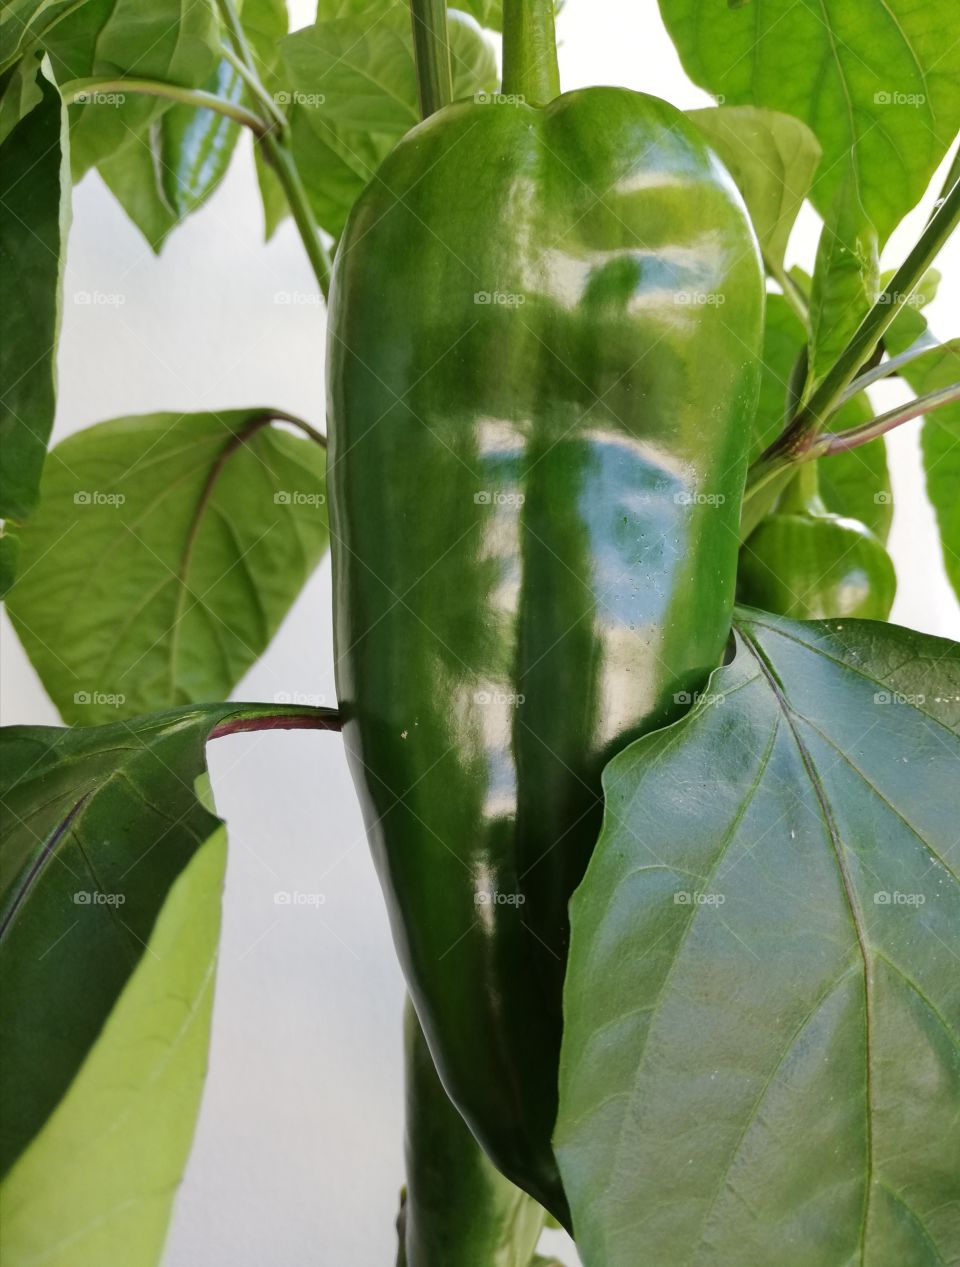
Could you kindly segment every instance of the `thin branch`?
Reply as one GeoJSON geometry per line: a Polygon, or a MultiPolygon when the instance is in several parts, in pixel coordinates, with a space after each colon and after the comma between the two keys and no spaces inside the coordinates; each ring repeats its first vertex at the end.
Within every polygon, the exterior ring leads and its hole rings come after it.
{"type": "Polygon", "coordinates": [[[808,457],[815,458],[849,450],[869,442],[888,432],[901,424],[954,402],[960,400],[960,381],[919,397],[855,427],[836,433],[822,435],[807,452],[808,457]]]}
{"type": "Polygon", "coordinates": [[[187,88],[154,80],[129,78],[109,79],[88,78],[71,81],[63,85],[60,91],[65,104],[83,104],[101,94],[130,94],[151,96],[216,112],[248,128],[261,139],[268,133],[270,126],[258,116],[241,105],[204,90],[187,88]]]}
{"type": "Polygon", "coordinates": [[[263,421],[283,421],[300,429],[311,439],[325,449],[327,445],[327,437],[309,423],[297,416],[281,410],[269,409],[264,412],[263,421]]]}
{"type": "Polygon", "coordinates": [[[897,374],[901,368],[942,346],[930,337],[928,340],[914,344],[904,352],[881,363],[857,377],[844,392],[839,404],[843,405],[866,388],[883,379],[897,374]]]}
{"type": "MultiPolygon", "coordinates": [[[[307,194],[294,159],[282,137],[277,135],[272,127],[266,127],[260,140],[265,157],[275,172],[283,189],[294,221],[302,240],[321,292],[326,300],[329,296],[332,262],[320,235],[307,194]]],[[[253,53],[232,0],[217,0],[217,6],[239,61],[245,65],[250,76],[261,88],[256,95],[267,94],[259,78],[253,53]]]]}

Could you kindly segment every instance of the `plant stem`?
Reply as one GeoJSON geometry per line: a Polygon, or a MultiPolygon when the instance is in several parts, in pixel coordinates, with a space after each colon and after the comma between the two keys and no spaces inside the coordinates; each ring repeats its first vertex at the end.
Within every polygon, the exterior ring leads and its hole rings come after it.
{"type": "Polygon", "coordinates": [[[410,0],[418,95],[421,117],[425,119],[452,101],[453,92],[449,44],[448,46],[446,0],[410,0]]]}
{"type": "Polygon", "coordinates": [[[339,731],[342,727],[342,718],[338,710],[303,706],[239,705],[236,713],[225,718],[212,729],[208,736],[208,741],[237,733],[287,729],[305,729],[339,731]]]}
{"type": "Polygon", "coordinates": [[[521,96],[529,105],[544,106],[561,92],[556,45],[554,14],[554,0],[504,0],[503,13],[503,90],[505,94],[521,96]]]}
{"type": "Polygon", "coordinates": [[[960,381],[919,397],[855,427],[836,433],[822,435],[808,451],[809,456],[817,457],[845,451],[869,442],[903,423],[951,403],[960,400],[960,381]]]}
{"type": "MultiPolygon", "coordinates": [[[[324,300],[329,298],[331,267],[331,258],[323,242],[295,161],[282,134],[278,136],[272,127],[267,127],[260,138],[264,154],[277,176],[283,189],[295,224],[299,232],[324,300]]],[[[260,81],[252,51],[232,0],[217,0],[217,6],[238,58],[246,67],[250,76],[259,86],[258,97],[266,96],[266,90],[260,81]]]]}
{"type": "Polygon", "coordinates": [[[286,127],[286,118],[264,86],[246,64],[234,51],[228,44],[222,44],[221,51],[223,56],[237,72],[250,92],[260,103],[276,122],[278,128],[282,129],[286,127]]]}
{"type": "Polygon", "coordinates": [[[61,95],[65,104],[81,103],[87,98],[95,94],[104,93],[147,95],[216,112],[245,126],[262,139],[271,125],[266,123],[257,115],[236,103],[204,90],[187,88],[154,80],[129,78],[109,79],[88,78],[70,81],[61,87],[61,95]]]}
{"type": "Polygon", "coordinates": [[[923,275],[960,220],[960,179],[953,186],[929,221],[918,241],[853,335],[836,362],[781,435],[754,464],[748,479],[748,496],[753,496],[783,465],[783,459],[795,460],[813,443],[860,369],[873,352],[883,334],[895,318],[903,301],[915,290],[923,275]]]}

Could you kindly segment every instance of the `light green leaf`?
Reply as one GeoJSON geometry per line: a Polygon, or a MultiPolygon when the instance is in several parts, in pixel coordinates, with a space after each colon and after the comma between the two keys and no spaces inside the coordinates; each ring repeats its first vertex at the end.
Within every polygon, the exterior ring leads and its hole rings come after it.
{"type": "Polygon", "coordinates": [[[585,1267],[636,1267],[638,1246],[650,1263],[796,1267],[887,1267],[952,1261],[956,1254],[960,1192],[960,972],[960,851],[953,798],[944,795],[960,764],[960,646],[876,622],[798,623],[744,611],[740,616],[736,659],[715,674],[694,710],[678,723],[632,744],[604,771],[605,825],[584,881],[573,900],[556,1147],[585,1267]]]}
{"type": "Polygon", "coordinates": [[[63,268],[70,213],[69,159],[63,108],[55,88],[43,80],[43,102],[27,115],[0,146],[0,268],[9,300],[15,295],[26,302],[6,302],[0,306],[0,515],[17,521],[28,515],[34,506],[55,411],[56,349],[59,332],[63,268]]]}
{"type": "MultiPolygon", "coordinates": [[[[14,1267],[43,1263],[45,1267],[155,1267],[161,1258],[173,1201],[190,1149],[206,1071],[220,921],[220,902],[226,854],[226,833],[221,829],[200,847],[172,885],[140,960],[64,1098],[0,1188],[3,1260],[14,1267]]],[[[96,961],[87,961],[87,970],[96,970],[96,961]]]]}
{"type": "Polygon", "coordinates": [[[159,707],[224,697],[263,651],[326,548],[328,536],[324,492],[325,455],[320,445],[269,425],[276,411],[253,409],[201,414],[166,413],[111,420],[71,436],[52,451],[44,475],[38,512],[22,532],[22,573],[6,600],[13,622],[45,686],[66,720],[89,723],[133,715],[159,707]]]}
{"type": "MultiPolygon", "coordinates": [[[[369,18],[336,18],[326,25],[344,24],[338,38],[345,39],[347,30],[364,29],[369,35],[352,49],[348,60],[332,68],[325,32],[316,26],[296,33],[282,43],[285,72],[277,72],[276,90],[289,117],[294,154],[319,225],[336,238],[340,235],[350,207],[402,133],[419,121],[409,9],[400,1],[371,24],[369,18]],[[340,96],[330,96],[320,85],[324,69],[340,87],[340,96]],[[372,69],[374,62],[388,78],[389,90],[383,86],[372,69]]],[[[498,79],[493,50],[473,19],[451,10],[449,24],[455,96],[468,98],[480,91],[492,91],[498,79]]]]}
{"type": "Polygon", "coordinates": [[[502,0],[462,0],[460,8],[478,22],[481,27],[497,31],[502,31],[503,15],[502,11],[503,7],[502,0]]]}
{"type": "MultiPolygon", "coordinates": [[[[159,80],[191,88],[201,88],[219,61],[219,24],[213,3],[184,4],[177,0],[87,0],[49,30],[44,39],[58,83],[95,77],[112,81],[124,75],[159,80]]],[[[138,134],[170,105],[154,98],[113,92],[89,95],[86,102],[70,106],[73,174],[77,177],[124,146],[137,143],[138,134]]]]}
{"type": "Polygon", "coordinates": [[[843,189],[832,214],[825,220],[818,247],[810,300],[810,385],[817,383],[834,364],[864,317],[874,304],[880,291],[879,250],[877,234],[860,205],[855,188],[848,184],[843,189]]]}
{"type": "Polygon", "coordinates": [[[419,121],[416,100],[416,84],[412,48],[412,37],[408,38],[409,14],[400,14],[399,6],[387,10],[376,23],[360,18],[338,18],[299,30],[281,41],[281,57],[289,83],[288,100],[336,125],[357,131],[401,135],[419,121]]]}
{"type": "Polygon", "coordinates": [[[744,198],[759,241],[766,265],[774,276],[780,276],[789,236],[802,204],[809,192],[821,155],[819,143],[808,127],[797,118],[771,110],[723,106],[687,112],[689,117],[704,134],[729,171],[744,198]]]}
{"type": "Polygon", "coordinates": [[[918,202],[960,126],[960,42],[950,36],[957,18],[954,0],[886,0],[881,6],[846,0],[810,4],[779,0],[726,5],[716,0],[660,0],[661,14],[687,72],[695,82],[730,105],[756,105],[795,115],[810,126],[823,148],[823,159],[814,186],[813,201],[823,215],[829,214],[846,178],[851,177],[867,218],[875,225],[882,245],[906,212],[918,202]]]}
{"type": "MultiPolygon", "coordinates": [[[[156,119],[132,142],[101,162],[99,170],[106,183],[155,251],[159,251],[171,230],[206,202],[226,174],[239,136],[240,125],[214,111],[175,104],[156,119]]],[[[239,101],[243,87],[240,77],[228,62],[222,61],[204,88],[229,101],[239,101]]]]}

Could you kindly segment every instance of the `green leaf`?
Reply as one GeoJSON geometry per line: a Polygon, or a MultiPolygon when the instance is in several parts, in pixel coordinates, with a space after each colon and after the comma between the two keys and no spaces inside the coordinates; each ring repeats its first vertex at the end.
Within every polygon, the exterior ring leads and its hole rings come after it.
{"type": "Polygon", "coordinates": [[[503,24],[503,7],[502,0],[461,0],[460,9],[476,20],[481,27],[501,32],[503,24]]]}
{"type": "Polygon", "coordinates": [[[796,116],[808,124],[822,145],[823,159],[814,187],[813,202],[827,216],[849,175],[868,219],[875,225],[882,245],[906,212],[918,202],[960,126],[960,43],[950,37],[956,16],[954,0],[886,0],[880,7],[851,0],[813,5],[786,0],[766,0],[730,7],[713,0],[660,0],[661,14],[686,71],[697,84],[730,105],[756,105],[796,116]]]}
{"type": "MultiPolygon", "coordinates": [[[[49,30],[43,43],[50,54],[58,84],[94,77],[112,81],[123,76],[152,79],[192,88],[201,88],[219,61],[219,26],[214,5],[207,3],[185,4],[178,0],[87,0],[49,30]]],[[[126,145],[138,143],[138,134],[170,104],[140,95],[113,92],[89,95],[86,102],[70,106],[72,165],[76,178],[126,145]]]]}
{"type": "MultiPolygon", "coordinates": [[[[936,410],[925,418],[921,433],[921,444],[928,496],[934,508],[939,528],[945,570],[956,594],[960,599],[960,404],[954,403],[936,410]]],[[[901,374],[918,396],[960,381],[960,339],[936,346],[923,356],[902,368],[901,374]]]]}
{"type": "Polygon", "coordinates": [[[289,95],[292,102],[342,127],[361,132],[381,132],[400,136],[419,121],[416,100],[416,85],[411,38],[407,38],[409,15],[400,13],[400,6],[393,6],[376,24],[361,18],[342,18],[316,23],[281,40],[281,58],[290,84],[289,95]]]}
{"type": "Polygon", "coordinates": [[[0,146],[22,119],[43,100],[43,91],[39,82],[39,73],[42,50],[38,49],[24,56],[0,77],[0,146]]]}
{"type": "Polygon", "coordinates": [[[689,117],[704,134],[729,171],[745,200],[768,268],[774,276],[780,276],[790,233],[803,202],[809,192],[821,155],[819,143],[808,127],[797,118],[771,110],[723,106],[687,112],[689,117]]]}
{"type": "MultiPolygon", "coordinates": [[[[893,502],[884,441],[882,437],[863,446],[829,456],[818,463],[820,494],[828,509],[834,513],[854,518],[865,524],[883,541],[887,540],[892,520],[893,502]]],[[[803,324],[782,295],[770,294],[767,298],[762,377],[751,459],[755,459],[776,437],[784,427],[787,392],[792,372],[806,341],[806,332],[803,324]]],[[[842,408],[831,422],[831,429],[842,430],[855,426],[874,416],[873,408],[865,392],[856,396],[842,408]]]]}
{"type": "MultiPolygon", "coordinates": [[[[273,75],[279,60],[280,41],[288,33],[288,14],[286,0],[247,0],[241,11],[242,24],[251,47],[258,75],[261,81],[271,92],[277,90],[273,75]]],[[[283,189],[272,169],[263,157],[260,146],[254,146],[254,152],[258,184],[264,209],[265,239],[269,241],[279,224],[289,212],[283,189]]]]}
{"type": "Polygon", "coordinates": [[[556,1145],[585,1267],[635,1267],[639,1245],[650,1263],[799,1267],[947,1263],[956,1257],[960,1186],[960,972],[960,845],[952,796],[960,755],[960,646],[876,622],[801,623],[743,612],[734,663],[717,671],[695,708],[680,722],[630,745],[605,770],[605,825],[583,884],[574,896],[556,1145]]]}
{"type": "MultiPolygon", "coordinates": [[[[174,105],[149,124],[136,140],[101,162],[99,170],[105,182],[155,251],[159,251],[169,233],[190,214],[204,204],[226,175],[240,131],[240,125],[216,112],[184,105],[174,105]]],[[[223,60],[204,88],[231,102],[240,100],[243,82],[230,64],[223,60]]]]}
{"type": "MultiPolygon", "coordinates": [[[[385,12],[379,11],[377,22],[358,16],[337,17],[282,40],[283,71],[278,71],[272,86],[289,117],[293,151],[318,224],[334,237],[339,237],[352,204],[401,135],[419,120],[409,7],[399,1],[385,12]],[[337,64],[327,40],[335,38],[338,49],[347,38],[353,39],[348,56],[337,64]]],[[[452,9],[448,16],[455,96],[470,97],[480,91],[491,91],[497,83],[496,59],[490,45],[473,19],[452,9]]],[[[260,183],[268,213],[267,230],[275,223],[276,200],[270,177],[260,183]]],[[[352,12],[350,0],[341,0],[336,12],[352,12]]]]}
{"type": "Polygon", "coordinates": [[[218,705],[94,727],[67,730],[44,727],[12,727],[0,731],[0,814],[3,825],[0,876],[0,1013],[5,1040],[5,1076],[0,1085],[0,1173],[4,1173],[40,1132],[67,1091],[141,959],[167,895],[219,822],[195,797],[194,782],[204,770],[204,744],[211,729],[224,718],[242,712],[240,705],[218,705]]]}
{"type": "Polygon", "coordinates": [[[817,383],[835,363],[865,315],[873,306],[880,291],[879,250],[877,234],[860,205],[855,188],[849,183],[841,192],[833,212],[825,221],[818,247],[810,300],[810,385],[817,383]]]}
{"type": "Polygon", "coordinates": [[[2,531],[0,535],[0,598],[4,598],[14,581],[18,569],[20,548],[19,538],[7,531],[2,531]]]}
{"type": "MultiPolygon", "coordinates": [[[[227,841],[222,828],[198,848],[170,889],[145,950],[63,1100],[0,1188],[0,1247],[10,1264],[44,1263],[48,1267],[104,1267],[113,1262],[128,1267],[155,1267],[160,1262],[173,1201],[190,1149],[206,1070],[220,922],[220,905],[227,841]]],[[[96,961],[86,960],[88,971],[97,967],[96,961]]]]}
{"type": "Polygon", "coordinates": [[[23,302],[0,305],[0,517],[20,520],[28,515],[34,506],[55,410],[56,348],[59,331],[63,268],[70,209],[68,149],[61,102],[54,86],[42,81],[43,102],[27,115],[0,146],[0,266],[8,296],[18,296],[23,302]]]}
{"type": "Polygon", "coordinates": [[[201,414],[162,413],[105,422],[67,438],[50,453],[36,515],[22,531],[22,574],[6,600],[13,622],[44,685],[66,720],[87,723],[128,716],[161,707],[224,697],[261,654],[326,548],[328,534],[324,500],[325,453],[319,445],[268,425],[276,411],[255,409],[201,414]]]}

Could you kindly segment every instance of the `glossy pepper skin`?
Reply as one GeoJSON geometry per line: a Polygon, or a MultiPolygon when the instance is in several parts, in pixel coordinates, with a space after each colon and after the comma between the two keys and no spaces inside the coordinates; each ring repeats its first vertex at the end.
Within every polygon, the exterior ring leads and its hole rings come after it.
{"type": "Polygon", "coordinates": [[[563,1220],[568,1217],[552,1151],[569,896],[582,876],[599,828],[602,766],[627,742],[677,715],[679,695],[697,688],[722,657],[734,595],[740,501],[758,378],[763,289],[758,250],[741,200],[727,173],[679,111],[656,99],[613,87],[566,93],[541,110],[521,104],[453,104],[409,132],[353,208],[337,253],[329,314],[328,424],[337,683],[346,745],[411,995],[445,1088],[499,1169],[563,1220]]]}
{"type": "Polygon", "coordinates": [[[498,1172],[482,1150],[443,1089],[412,1006],[408,1002],[404,1023],[406,1094],[406,1192],[398,1227],[401,1239],[396,1267],[530,1267],[544,1223],[545,1210],[498,1172]]]}
{"type": "Polygon", "coordinates": [[[781,506],[758,525],[743,547],[738,578],[738,600],[745,604],[796,619],[858,618],[887,620],[896,593],[896,576],[891,559],[879,538],[858,520],[829,513],[816,491],[816,463],[812,464],[785,494],[781,506]]]}

